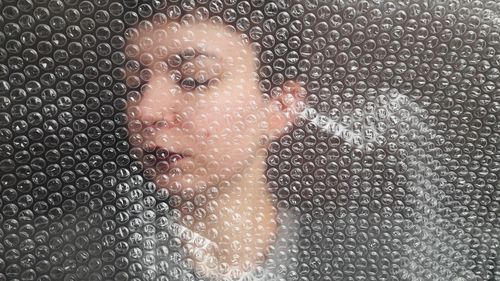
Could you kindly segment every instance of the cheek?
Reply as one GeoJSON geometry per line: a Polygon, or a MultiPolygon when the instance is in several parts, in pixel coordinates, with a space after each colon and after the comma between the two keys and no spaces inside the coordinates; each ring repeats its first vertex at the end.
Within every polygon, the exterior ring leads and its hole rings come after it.
{"type": "Polygon", "coordinates": [[[207,157],[215,160],[219,160],[223,166],[229,165],[232,163],[246,159],[257,150],[260,136],[258,115],[240,108],[229,111],[213,112],[215,111],[205,112],[197,115],[195,123],[196,130],[196,134],[205,136],[204,140],[202,140],[204,151],[207,157]]]}
{"type": "Polygon", "coordinates": [[[247,150],[246,147],[253,147],[255,143],[259,143],[259,137],[264,133],[259,129],[263,116],[258,113],[264,111],[262,98],[260,92],[251,90],[243,91],[241,86],[236,88],[226,88],[217,93],[208,93],[202,100],[198,100],[190,119],[193,123],[195,135],[204,136],[208,149],[212,149],[223,150],[231,153],[236,154],[238,150],[247,150]]]}
{"type": "Polygon", "coordinates": [[[218,95],[217,98],[213,98],[198,105],[193,113],[193,120],[196,124],[197,129],[203,128],[208,129],[212,135],[219,134],[224,135],[224,132],[234,134],[238,132],[244,133],[248,129],[252,127],[257,127],[259,115],[257,112],[263,110],[262,106],[256,100],[254,96],[248,93],[242,94],[241,92],[237,94],[232,94],[218,95]]]}
{"type": "Polygon", "coordinates": [[[262,121],[259,116],[255,111],[249,111],[244,108],[239,108],[231,107],[233,108],[230,112],[226,112],[212,115],[212,118],[200,120],[202,125],[200,128],[208,128],[209,133],[214,137],[218,136],[233,139],[238,142],[242,141],[246,141],[246,139],[253,139],[260,133],[259,128],[262,121]]]}

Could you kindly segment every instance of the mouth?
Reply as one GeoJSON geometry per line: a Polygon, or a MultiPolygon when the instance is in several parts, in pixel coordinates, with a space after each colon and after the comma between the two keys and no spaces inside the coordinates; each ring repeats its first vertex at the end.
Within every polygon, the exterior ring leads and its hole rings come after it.
{"type": "Polygon", "coordinates": [[[160,161],[165,161],[169,163],[170,164],[174,164],[180,161],[185,158],[190,157],[187,155],[179,152],[173,151],[171,151],[159,146],[156,146],[155,150],[155,154],[159,162],[160,161]]]}

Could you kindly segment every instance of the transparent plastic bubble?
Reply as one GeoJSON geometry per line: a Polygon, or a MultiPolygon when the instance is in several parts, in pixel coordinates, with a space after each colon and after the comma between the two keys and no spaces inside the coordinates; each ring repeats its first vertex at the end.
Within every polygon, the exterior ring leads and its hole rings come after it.
{"type": "Polygon", "coordinates": [[[65,0],[5,0],[1,10],[0,55],[0,202],[1,280],[368,280],[494,280],[498,265],[498,193],[495,189],[500,168],[496,156],[499,137],[497,79],[499,62],[496,50],[500,37],[496,31],[498,7],[494,1],[439,1],[431,3],[386,1],[334,1],[192,0],[159,1],[65,0]],[[259,160],[262,164],[253,178],[246,177],[259,160]],[[240,183],[249,180],[252,188],[240,183]]]}

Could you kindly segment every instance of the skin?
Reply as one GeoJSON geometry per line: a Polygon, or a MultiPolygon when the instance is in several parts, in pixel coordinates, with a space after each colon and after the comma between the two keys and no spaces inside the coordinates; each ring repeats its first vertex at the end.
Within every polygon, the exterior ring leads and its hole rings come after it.
{"type": "MultiPolygon", "coordinates": [[[[199,86],[187,89],[179,85],[185,82],[171,79],[172,69],[151,72],[142,96],[132,100],[128,110],[132,120],[129,125],[131,133],[130,140],[134,146],[150,151],[156,148],[183,155],[179,162],[167,157],[151,168],[157,188],[165,188],[173,195],[179,195],[182,200],[178,207],[187,227],[213,241],[217,246],[214,252],[217,262],[215,270],[217,275],[226,274],[228,268],[247,269],[263,262],[276,233],[276,210],[273,206],[270,193],[266,189],[265,164],[269,142],[279,137],[303,107],[304,89],[296,82],[288,81],[270,97],[265,97],[258,87],[258,77],[256,73],[256,54],[244,40],[242,35],[217,24],[204,22],[186,25],[174,23],[151,30],[129,39],[127,52],[132,54],[131,60],[150,62],[148,68],[156,69],[177,54],[196,49],[197,55],[184,60],[179,69],[185,73],[181,77],[192,77],[199,80],[199,86]],[[205,205],[198,206],[196,202],[197,194],[213,194],[205,205]]],[[[132,64],[127,67],[129,83],[133,83],[139,73],[133,73],[132,64]]],[[[205,266],[201,261],[194,261],[194,266],[199,270],[205,266]]]]}

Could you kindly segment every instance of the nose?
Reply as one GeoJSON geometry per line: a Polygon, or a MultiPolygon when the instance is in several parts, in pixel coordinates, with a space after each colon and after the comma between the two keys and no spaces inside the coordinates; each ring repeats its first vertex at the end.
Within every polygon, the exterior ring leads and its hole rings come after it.
{"type": "Polygon", "coordinates": [[[181,115],[179,114],[180,110],[180,105],[178,97],[178,86],[170,79],[160,76],[156,76],[151,79],[145,87],[143,87],[141,99],[137,105],[134,114],[137,119],[147,126],[152,126],[152,125],[164,127],[172,127],[178,125],[180,122],[181,115]]]}

